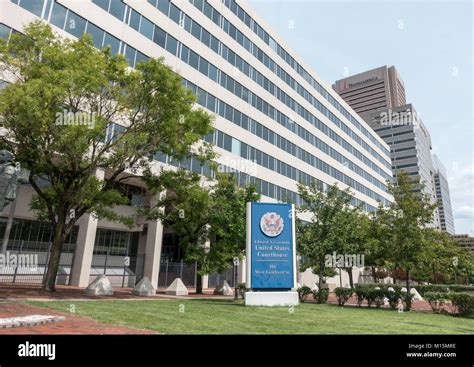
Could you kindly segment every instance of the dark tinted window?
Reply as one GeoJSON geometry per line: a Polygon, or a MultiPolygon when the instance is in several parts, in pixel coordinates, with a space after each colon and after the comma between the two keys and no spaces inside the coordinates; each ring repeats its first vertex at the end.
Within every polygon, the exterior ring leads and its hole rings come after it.
{"type": "Polygon", "coordinates": [[[62,29],[64,28],[64,24],[65,22],[67,9],[61,5],[55,2],[53,5],[52,11],[51,13],[50,22],[54,25],[62,29]]]}

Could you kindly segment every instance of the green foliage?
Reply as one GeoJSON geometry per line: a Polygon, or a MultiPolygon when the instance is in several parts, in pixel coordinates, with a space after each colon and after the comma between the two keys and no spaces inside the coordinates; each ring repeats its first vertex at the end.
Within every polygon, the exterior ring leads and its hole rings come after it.
{"type": "Polygon", "coordinates": [[[361,284],[359,284],[354,287],[354,292],[356,296],[358,306],[360,307],[365,299],[367,298],[367,295],[369,291],[371,288],[370,286],[361,284]]]}
{"type": "Polygon", "coordinates": [[[362,237],[357,228],[359,209],[350,207],[351,199],[349,190],[342,191],[335,185],[329,186],[325,192],[314,180],[309,187],[299,184],[298,191],[303,203],[298,209],[298,213],[306,213],[311,215],[311,222],[304,222],[299,219],[296,220],[297,226],[298,250],[305,261],[301,265],[302,270],[309,268],[319,277],[319,287],[321,287],[324,277],[333,276],[337,273],[334,268],[326,264],[326,257],[336,251],[344,252],[349,251],[355,251],[362,237]]]}
{"type": "Polygon", "coordinates": [[[241,298],[243,299],[245,298],[245,294],[248,290],[245,283],[239,283],[237,288],[238,290],[238,292],[241,298]]]}
{"type": "Polygon", "coordinates": [[[302,286],[297,289],[298,294],[300,302],[304,303],[309,295],[312,294],[312,290],[307,286],[302,286]]]}
{"type": "Polygon", "coordinates": [[[473,314],[474,314],[474,295],[470,294],[462,293],[452,293],[448,295],[453,305],[457,308],[457,313],[461,316],[469,316],[473,314]]]}
{"type": "Polygon", "coordinates": [[[448,293],[440,292],[426,292],[423,297],[430,305],[434,313],[440,313],[442,308],[446,302],[449,298],[449,297],[448,293]]]}
{"type": "Polygon", "coordinates": [[[392,291],[387,289],[383,289],[385,296],[388,300],[389,304],[391,308],[396,309],[398,306],[402,298],[402,294],[400,290],[394,288],[394,290],[392,291]]]}
{"type": "Polygon", "coordinates": [[[321,288],[323,289],[316,290],[316,289],[312,291],[313,297],[315,299],[316,303],[321,304],[326,303],[329,295],[329,290],[326,288],[321,288]]]}
{"type": "Polygon", "coordinates": [[[414,295],[409,292],[402,292],[401,295],[402,296],[401,298],[404,305],[404,309],[407,311],[409,311],[411,310],[413,301],[414,295]]]}
{"type": "Polygon", "coordinates": [[[8,42],[0,41],[0,63],[3,72],[12,76],[13,82],[0,91],[0,119],[7,133],[0,137],[0,145],[11,152],[14,160],[29,172],[29,182],[37,194],[30,205],[40,219],[47,219],[52,225],[53,239],[52,250],[44,285],[46,290],[54,290],[56,276],[62,245],[79,218],[86,213],[132,226],[136,218],[132,216],[125,217],[115,214],[112,207],[129,202],[119,189],[120,185],[136,175],[133,170],[143,170],[150,166],[149,157],[158,151],[166,153],[176,159],[196,155],[205,160],[213,156],[211,145],[201,144],[199,148],[195,146],[201,138],[212,131],[212,116],[203,110],[194,107],[195,96],[181,85],[181,78],[158,58],[137,64],[137,68],[131,71],[123,55],[112,56],[109,48],[95,49],[90,35],[78,40],[62,38],[53,32],[50,26],[38,21],[25,26],[23,34],[13,34],[8,42]],[[116,133],[113,139],[107,138],[107,127],[119,121],[124,127],[124,132],[116,133]],[[70,120],[69,116],[88,117],[87,123],[70,120]],[[96,178],[105,170],[105,176],[102,181],[96,178]],[[40,180],[46,181],[47,185],[39,185],[40,180]]]}
{"type": "Polygon", "coordinates": [[[386,252],[387,260],[403,270],[407,273],[407,290],[409,287],[409,280],[410,272],[417,268],[425,256],[426,244],[430,238],[432,232],[425,228],[432,220],[433,212],[436,206],[431,203],[429,195],[424,193],[423,189],[424,185],[420,182],[415,180],[403,171],[397,171],[397,185],[389,183],[389,192],[393,195],[394,200],[387,209],[380,207],[377,216],[384,228],[386,239],[383,243],[387,245],[386,252]]]}
{"type": "Polygon", "coordinates": [[[375,303],[376,307],[379,308],[384,304],[385,292],[383,289],[379,289],[371,288],[367,291],[366,298],[368,306],[368,307],[372,307],[370,306],[375,303]]]}
{"type": "Polygon", "coordinates": [[[338,305],[342,307],[348,300],[352,295],[354,291],[352,288],[337,287],[334,291],[336,296],[338,300],[338,305]]]}
{"type": "Polygon", "coordinates": [[[143,211],[146,217],[152,219],[159,219],[168,226],[172,227],[180,239],[180,243],[183,248],[186,262],[190,263],[197,262],[197,273],[201,276],[214,272],[222,272],[231,266],[233,259],[243,257],[246,245],[246,203],[252,201],[259,201],[260,197],[254,185],[250,185],[244,188],[239,188],[235,175],[216,172],[215,180],[205,184],[201,176],[183,169],[179,169],[175,171],[163,171],[158,177],[145,172],[144,179],[149,189],[155,192],[166,192],[150,208],[143,211]]]}
{"type": "Polygon", "coordinates": [[[416,285],[416,289],[422,297],[425,297],[426,293],[431,292],[429,293],[435,292],[439,293],[456,292],[474,292],[474,286],[467,285],[449,284],[431,284],[429,285],[416,285]]]}

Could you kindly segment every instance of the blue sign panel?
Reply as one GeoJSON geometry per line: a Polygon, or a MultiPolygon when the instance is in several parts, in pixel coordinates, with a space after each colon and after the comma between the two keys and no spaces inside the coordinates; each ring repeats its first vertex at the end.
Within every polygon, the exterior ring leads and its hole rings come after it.
{"type": "Polygon", "coordinates": [[[290,289],[295,287],[294,238],[294,207],[290,204],[259,203],[253,202],[248,204],[247,219],[247,242],[247,265],[251,269],[247,269],[247,276],[250,277],[250,288],[255,289],[290,289]]]}

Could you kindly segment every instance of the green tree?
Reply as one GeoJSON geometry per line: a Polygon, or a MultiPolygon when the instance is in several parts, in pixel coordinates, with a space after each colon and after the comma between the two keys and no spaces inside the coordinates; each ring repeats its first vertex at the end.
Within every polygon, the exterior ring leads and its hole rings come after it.
{"type": "Polygon", "coordinates": [[[396,184],[389,183],[388,188],[394,199],[387,209],[383,209],[378,218],[383,221],[383,225],[386,230],[388,244],[387,260],[391,261],[395,267],[404,271],[406,275],[406,287],[409,291],[409,281],[411,272],[418,267],[424,256],[427,250],[426,246],[427,232],[425,227],[431,223],[433,219],[433,212],[436,206],[432,203],[428,194],[424,192],[424,184],[421,182],[412,178],[403,171],[397,171],[397,177],[396,184]]]}
{"type": "Polygon", "coordinates": [[[145,176],[149,187],[158,192],[167,192],[146,215],[148,218],[159,219],[165,224],[171,227],[180,238],[180,243],[184,250],[185,262],[190,263],[197,263],[198,280],[196,289],[196,293],[202,293],[202,276],[215,272],[222,272],[228,268],[234,258],[242,258],[245,252],[246,240],[245,234],[246,230],[246,203],[250,201],[258,201],[260,197],[253,184],[242,188],[238,187],[234,174],[221,173],[217,172],[215,180],[206,180],[198,174],[182,170],[163,172],[159,177],[145,176]]]}
{"type": "Polygon", "coordinates": [[[13,82],[0,92],[0,118],[7,132],[0,139],[1,147],[12,152],[14,160],[29,171],[29,181],[36,194],[31,204],[40,219],[48,219],[52,227],[52,241],[51,254],[43,286],[43,290],[54,291],[57,271],[63,244],[78,219],[86,213],[132,225],[133,218],[120,216],[113,210],[114,206],[126,203],[127,199],[116,190],[117,185],[133,175],[131,167],[141,170],[149,166],[149,159],[157,150],[179,159],[193,153],[207,157],[211,155],[209,146],[205,144],[195,147],[200,138],[212,131],[212,120],[210,115],[202,110],[193,108],[195,98],[190,91],[182,87],[181,78],[160,60],[154,59],[140,63],[132,71],[122,55],[112,56],[110,49],[95,50],[90,35],[78,40],[64,39],[54,34],[49,26],[37,21],[25,27],[24,34],[13,34],[9,41],[0,40],[0,63],[3,73],[12,77],[13,82]],[[115,123],[123,125],[122,132],[107,137],[107,128],[115,123]],[[105,170],[105,178],[100,180],[96,177],[97,170],[105,170]],[[38,180],[45,180],[48,185],[40,185],[38,180]]]}
{"type": "Polygon", "coordinates": [[[348,233],[355,225],[353,220],[356,216],[353,208],[350,208],[351,198],[349,189],[343,191],[337,187],[337,184],[329,186],[325,192],[320,185],[314,181],[308,186],[301,184],[298,185],[298,192],[302,200],[302,204],[297,210],[299,214],[308,215],[312,218],[306,222],[297,218],[297,239],[298,251],[303,257],[303,261],[301,265],[301,270],[305,270],[310,267],[314,273],[318,275],[319,281],[319,288],[321,288],[323,278],[336,275],[334,268],[326,265],[327,256],[331,256],[333,252],[348,248],[354,244],[354,238],[348,233]]]}

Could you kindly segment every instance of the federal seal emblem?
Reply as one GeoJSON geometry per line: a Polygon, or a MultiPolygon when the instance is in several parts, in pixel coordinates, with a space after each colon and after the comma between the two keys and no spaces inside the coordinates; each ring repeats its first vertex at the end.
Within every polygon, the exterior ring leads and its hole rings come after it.
{"type": "Polygon", "coordinates": [[[284,226],[284,222],[282,217],[278,214],[274,212],[268,212],[261,216],[260,225],[261,230],[264,234],[270,237],[275,237],[279,235],[283,230],[284,226]]]}

